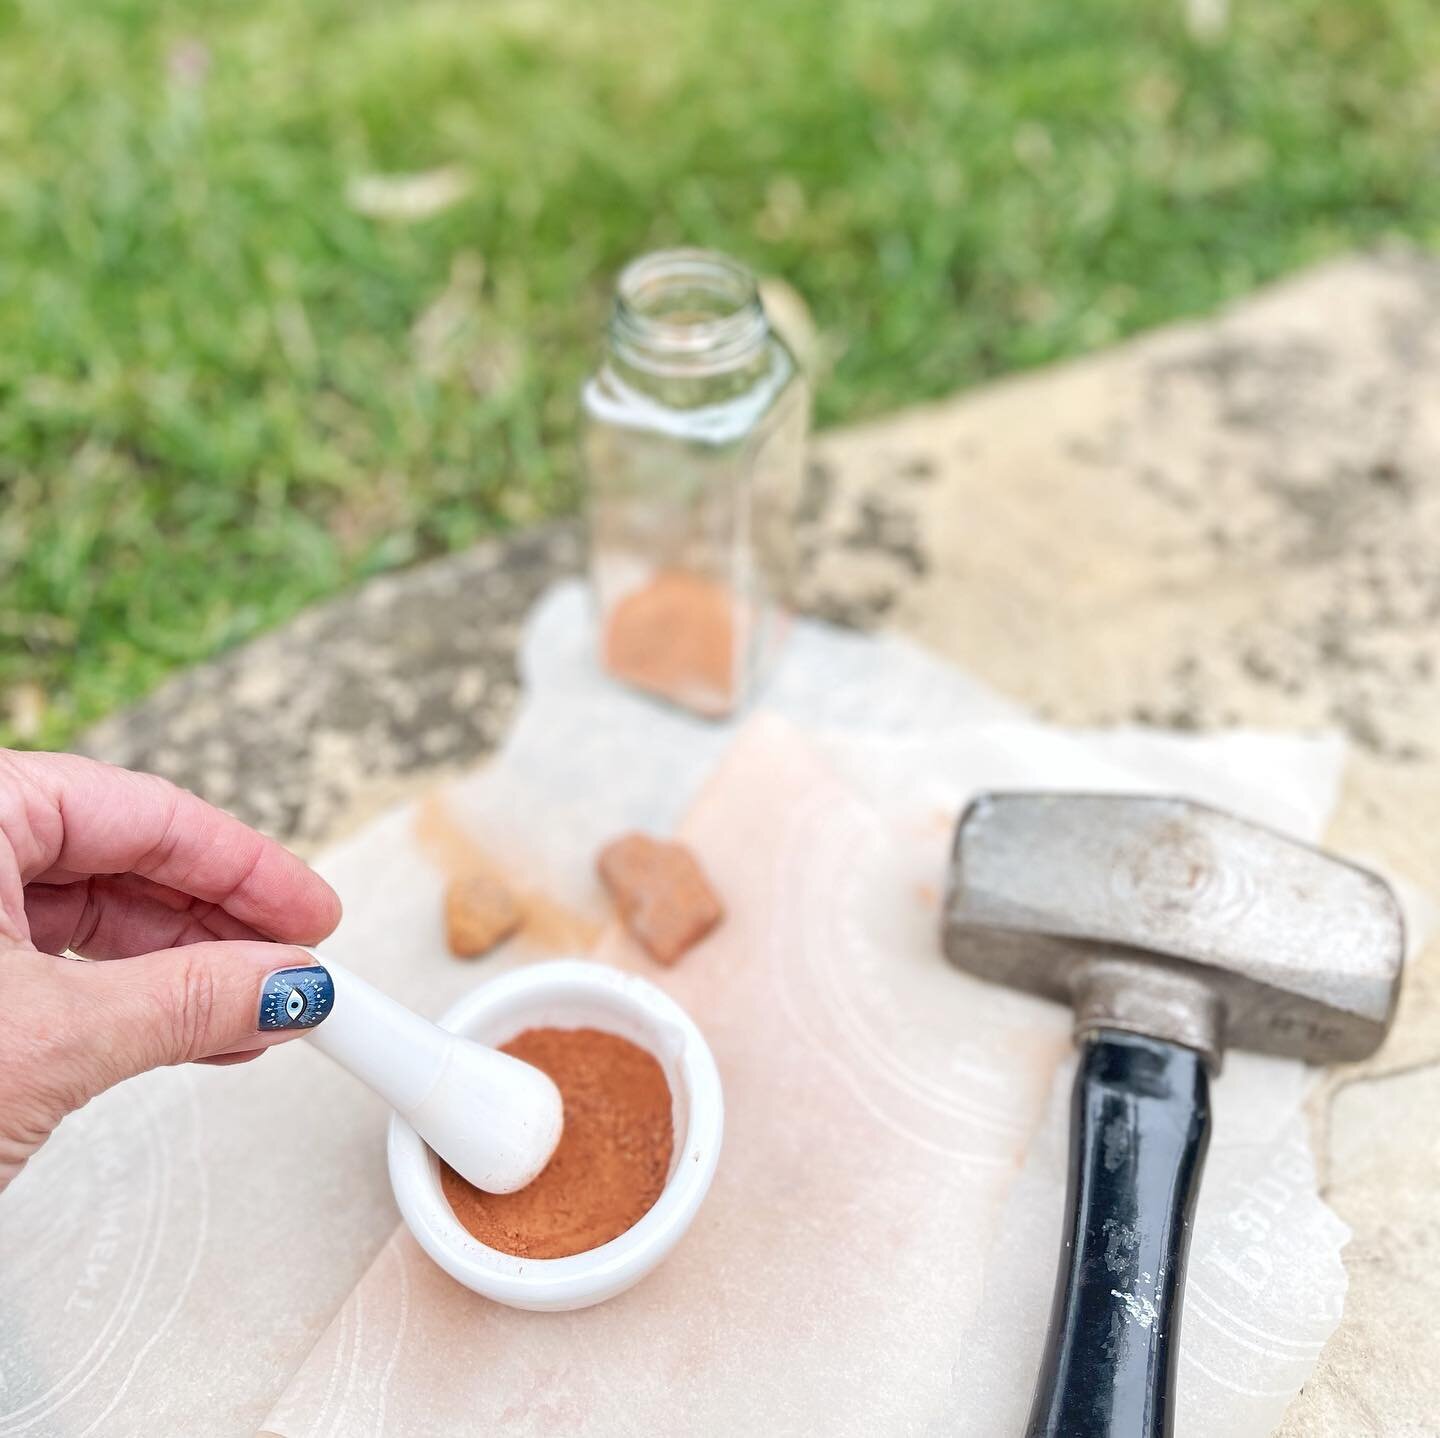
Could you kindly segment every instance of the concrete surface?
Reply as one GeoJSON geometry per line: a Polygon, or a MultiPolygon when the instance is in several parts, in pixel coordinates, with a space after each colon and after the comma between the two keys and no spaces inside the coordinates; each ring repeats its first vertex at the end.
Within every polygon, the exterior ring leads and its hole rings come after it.
{"type": "MultiPolygon", "coordinates": [[[[1217,318],[1160,332],[1109,352],[816,440],[802,518],[804,608],[848,624],[891,624],[921,639],[1049,718],[1076,724],[1136,720],[1186,728],[1236,723],[1344,727],[1356,749],[1331,841],[1344,851],[1440,889],[1440,265],[1401,254],[1334,262],[1263,292],[1217,318]]],[[[474,761],[496,743],[517,696],[512,647],[526,608],[551,579],[580,565],[580,531],[564,524],[375,582],[173,683],[90,734],[87,749],[113,761],[157,770],[306,847],[443,771],[474,761]]],[[[1284,1438],[1417,1438],[1440,1431],[1440,1021],[1440,946],[1432,945],[1410,972],[1396,1032],[1377,1061],[1331,1075],[1313,1110],[1329,1201],[1353,1228],[1345,1319],[1281,1429],[1284,1438]]]]}

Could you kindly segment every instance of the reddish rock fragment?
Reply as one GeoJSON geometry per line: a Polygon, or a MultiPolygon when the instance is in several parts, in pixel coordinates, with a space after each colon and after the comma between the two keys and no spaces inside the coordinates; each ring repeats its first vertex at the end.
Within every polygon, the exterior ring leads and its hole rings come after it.
{"type": "Polygon", "coordinates": [[[482,875],[469,875],[452,880],[445,895],[445,921],[448,948],[456,957],[471,958],[483,955],[508,938],[521,926],[523,914],[517,899],[505,885],[493,877],[482,875]]]}
{"type": "Polygon", "coordinates": [[[630,934],[659,962],[671,964],[714,929],[724,916],[723,907],[691,851],[682,844],[633,833],[612,841],[601,851],[596,867],[630,934]]]}
{"type": "Polygon", "coordinates": [[[642,588],[625,595],[612,609],[605,630],[603,662],[611,674],[632,685],[709,716],[723,715],[733,707],[737,642],[734,595],[726,586],[705,577],[680,570],[663,570],[642,588]]]}

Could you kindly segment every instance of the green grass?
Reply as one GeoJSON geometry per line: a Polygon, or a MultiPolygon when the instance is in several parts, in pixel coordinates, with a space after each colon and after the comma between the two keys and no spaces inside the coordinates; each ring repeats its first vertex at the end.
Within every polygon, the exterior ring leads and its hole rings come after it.
{"type": "Polygon", "coordinates": [[[822,423],[854,418],[1110,342],[1143,326],[1204,309],[1317,257],[1390,235],[1432,244],[1440,233],[1440,8],[1430,0],[1236,0],[1230,33],[1208,46],[1186,35],[1182,0],[880,0],[410,0],[0,0],[0,727],[0,735],[50,745],[163,677],[363,576],[574,505],[574,390],[591,357],[612,274],[628,255],[676,240],[722,247],[799,286],[838,357],[818,403],[822,423]],[[437,217],[409,225],[363,217],[345,200],[354,177],[463,166],[470,195],[437,217]],[[416,321],[448,290],[440,332],[417,357],[416,321]]]}

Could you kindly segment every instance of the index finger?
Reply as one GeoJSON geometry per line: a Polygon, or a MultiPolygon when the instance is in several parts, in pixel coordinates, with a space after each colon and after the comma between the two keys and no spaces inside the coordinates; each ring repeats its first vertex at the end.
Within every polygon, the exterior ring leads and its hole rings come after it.
{"type": "Polygon", "coordinates": [[[84,875],[135,873],[215,905],[257,930],[285,943],[313,944],[331,933],[340,918],[340,902],[331,887],[302,861],[278,843],[166,780],[75,756],[56,754],[7,754],[0,769],[0,781],[12,776],[20,799],[20,814],[12,815],[0,795],[0,825],[14,847],[24,882],[63,882],[84,875]]]}

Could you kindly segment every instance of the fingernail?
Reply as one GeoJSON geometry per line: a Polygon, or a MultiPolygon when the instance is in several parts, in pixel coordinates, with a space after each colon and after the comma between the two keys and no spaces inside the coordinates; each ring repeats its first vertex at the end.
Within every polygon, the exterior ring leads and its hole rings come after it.
{"type": "Polygon", "coordinates": [[[257,1026],[260,1031],[281,1029],[314,1027],[328,1015],[334,1003],[334,984],[329,972],[320,966],[279,969],[269,974],[264,981],[260,998],[257,1026]]]}

